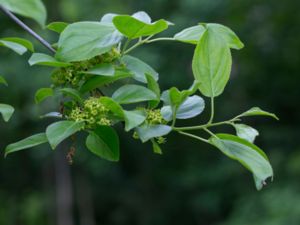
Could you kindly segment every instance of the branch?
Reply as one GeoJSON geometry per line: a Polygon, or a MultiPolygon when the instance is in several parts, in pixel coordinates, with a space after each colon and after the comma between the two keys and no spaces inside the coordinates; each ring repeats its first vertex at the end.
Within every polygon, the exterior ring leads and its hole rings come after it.
{"type": "Polygon", "coordinates": [[[8,10],[2,6],[0,4],[0,10],[10,18],[17,24],[21,27],[36,39],[49,50],[53,53],[57,52],[56,51],[51,45],[50,43],[49,43],[40,36],[25,24],[12,13],[8,10]]]}

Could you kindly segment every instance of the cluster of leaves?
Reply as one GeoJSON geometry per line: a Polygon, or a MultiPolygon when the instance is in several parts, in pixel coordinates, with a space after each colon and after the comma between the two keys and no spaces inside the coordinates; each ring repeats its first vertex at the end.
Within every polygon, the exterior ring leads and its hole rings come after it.
{"type": "Polygon", "coordinates": [[[61,104],[58,111],[48,113],[43,117],[54,117],[60,120],[49,125],[44,133],[37,134],[15,143],[8,145],[5,151],[5,155],[48,142],[53,150],[63,141],[79,132],[87,133],[86,146],[88,150],[100,157],[112,161],[118,161],[120,155],[118,134],[113,127],[120,122],[126,132],[133,132],[133,137],[143,142],[151,142],[155,153],[162,154],[161,145],[166,141],[165,136],[173,131],[178,133],[212,145],[229,157],[238,161],[253,173],[254,178],[257,189],[261,189],[266,179],[273,176],[272,168],[265,153],[253,143],[258,133],[255,129],[240,122],[243,117],[260,115],[272,117],[278,119],[275,115],[255,107],[229,120],[220,122],[214,122],[214,98],[221,95],[230,77],[232,60],[231,49],[243,49],[243,44],[234,32],[229,28],[219,24],[201,24],[185,29],[171,37],[153,38],[173,24],[163,19],[153,22],[146,12],[138,12],[130,15],[105,14],[99,22],[79,22],[71,24],[56,22],[49,24],[47,28],[59,34],[58,42],[52,45],[57,49],[55,56],[47,55],[43,53],[33,53],[29,61],[29,65],[38,65],[54,67],[51,77],[53,82],[50,87],[42,88],[37,91],[35,97],[36,103],[40,103],[47,98],[57,94],[62,96],[61,104]],[[159,74],[150,66],[141,60],[129,54],[137,47],[159,41],[177,41],[189,44],[195,45],[192,67],[194,76],[194,82],[188,90],[179,90],[175,87],[161,92],[158,82],[159,74]],[[188,127],[176,127],[176,120],[192,118],[201,114],[205,108],[205,101],[197,92],[210,99],[211,117],[206,124],[188,127]],[[232,125],[236,130],[236,135],[226,134],[214,134],[210,128],[223,125],[232,125]],[[190,133],[195,130],[203,130],[209,135],[209,139],[190,133]],[[113,95],[103,94],[103,89],[109,88],[113,95]]]}

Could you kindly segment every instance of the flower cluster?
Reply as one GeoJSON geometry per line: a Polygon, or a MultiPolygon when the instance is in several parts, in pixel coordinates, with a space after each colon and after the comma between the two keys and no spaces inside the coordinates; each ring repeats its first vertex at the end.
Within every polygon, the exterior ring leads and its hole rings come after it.
{"type": "Polygon", "coordinates": [[[98,125],[103,125],[110,126],[111,124],[111,120],[109,119],[109,115],[108,115],[110,110],[105,107],[99,100],[101,98],[90,97],[89,99],[85,100],[82,108],[80,107],[75,107],[70,113],[68,118],[77,122],[85,122],[86,124],[86,128],[90,128],[90,129],[94,128],[98,125]]]}
{"type": "Polygon", "coordinates": [[[147,123],[152,125],[157,124],[166,124],[166,122],[162,116],[160,109],[153,109],[155,110],[148,109],[147,112],[147,117],[146,119],[147,123]]]}

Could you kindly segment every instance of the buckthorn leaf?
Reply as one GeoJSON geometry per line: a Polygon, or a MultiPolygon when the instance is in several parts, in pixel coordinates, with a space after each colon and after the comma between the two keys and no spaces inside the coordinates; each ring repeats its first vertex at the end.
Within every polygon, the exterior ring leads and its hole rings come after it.
{"type": "Polygon", "coordinates": [[[58,50],[56,54],[56,59],[68,62],[87,60],[93,57],[110,51],[113,46],[120,42],[122,37],[112,24],[107,23],[95,22],[79,22],[68,25],[61,34],[58,43],[58,50]]]}
{"type": "Polygon", "coordinates": [[[47,29],[55,32],[60,34],[61,32],[62,34],[63,30],[70,24],[63,22],[53,22],[49,24],[46,27],[47,29]]]}
{"type": "Polygon", "coordinates": [[[147,83],[148,89],[149,89],[155,93],[157,97],[157,98],[158,99],[149,101],[149,107],[151,108],[155,108],[159,105],[160,101],[160,89],[159,85],[155,79],[151,75],[146,73],[147,83]]]}
{"type": "Polygon", "coordinates": [[[0,113],[1,113],[3,118],[5,122],[8,122],[9,120],[12,116],[14,112],[14,108],[12,106],[5,104],[0,104],[0,113]]]}
{"type": "Polygon", "coordinates": [[[66,121],[60,121],[52,124],[47,127],[46,132],[47,138],[53,150],[54,149],[57,147],[58,143],[59,144],[64,140],[84,128],[84,122],[66,121]]]}
{"type": "Polygon", "coordinates": [[[67,67],[73,65],[70,63],[62,62],[57,60],[51,56],[41,53],[33,53],[31,57],[28,62],[29,62],[30,66],[37,65],[41,65],[53,67],[67,67]]]}
{"type": "Polygon", "coordinates": [[[33,44],[29,41],[25,39],[16,37],[5,37],[7,38],[2,38],[0,39],[6,41],[16,43],[21,45],[27,49],[32,52],[34,52],[34,48],[33,44]]]}
{"type": "Polygon", "coordinates": [[[158,74],[154,69],[144,62],[137,58],[127,55],[126,55],[122,57],[121,60],[125,65],[127,69],[131,71],[133,75],[133,78],[138,81],[143,83],[147,83],[146,73],[152,76],[157,82],[158,78],[158,74]]]}
{"type": "Polygon", "coordinates": [[[46,20],[47,14],[46,9],[44,5],[41,0],[0,0],[0,5],[1,5],[7,9],[12,12],[20,15],[26,17],[33,19],[37,22],[43,27],[44,27],[46,20]]]}
{"type": "Polygon", "coordinates": [[[137,85],[132,85],[125,85],[116,90],[113,94],[112,97],[115,101],[121,104],[127,104],[140,102],[153,100],[157,99],[157,95],[153,92],[145,87],[137,85]]]}
{"type": "Polygon", "coordinates": [[[142,124],[146,119],[146,113],[144,111],[140,110],[128,111],[124,110],[125,126],[125,131],[129,131],[134,128],[142,124]]]}
{"type": "Polygon", "coordinates": [[[45,134],[46,133],[38,133],[40,134],[36,134],[24,139],[19,141],[15,143],[9,144],[5,149],[5,156],[6,156],[11,153],[34,147],[38,145],[44,144],[44,143],[48,142],[48,140],[45,134]]]}
{"type": "Polygon", "coordinates": [[[106,14],[101,18],[100,22],[107,23],[113,23],[113,18],[119,14],[112,13],[108,13],[106,14]]]}
{"type": "Polygon", "coordinates": [[[115,72],[115,69],[112,64],[104,63],[103,64],[99,64],[90,69],[86,71],[83,71],[83,73],[88,74],[94,75],[109,76],[114,76],[115,72]]]}
{"type": "Polygon", "coordinates": [[[174,38],[177,40],[184,42],[193,44],[197,44],[199,41],[201,37],[205,30],[205,29],[202,25],[198,25],[196,26],[195,26],[187,28],[176,34],[175,34],[174,38]]]}
{"type": "Polygon", "coordinates": [[[238,116],[238,117],[253,116],[267,116],[272,117],[277,120],[279,120],[279,119],[275,114],[271,113],[268,112],[263,110],[258,107],[254,107],[252,108],[238,116]]]}
{"type": "Polygon", "coordinates": [[[157,154],[161,154],[159,155],[163,154],[161,149],[158,143],[153,139],[151,139],[152,144],[153,152],[157,154]]]}
{"type": "Polygon", "coordinates": [[[22,55],[27,51],[27,48],[20,44],[12,41],[8,41],[6,40],[0,39],[0,46],[3,46],[8,48],[12,50],[17,53],[17,54],[22,55]]]}
{"type": "Polygon", "coordinates": [[[200,82],[199,89],[202,94],[208,97],[216,97],[222,93],[229,79],[230,74],[231,70],[232,61],[230,49],[224,39],[214,32],[211,29],[207,28],[197,45],[194,54],[192,66],[195,79],[200,82]]]}
{"type": "Polygon", "coordinates": [[[63,88],[59,90],[63,93],[63,94],[72,98],[78,102],[81,102],[79,103],[83,102],[81,95],[81,94],[77,89],[69,88],[63,88]]]}
{"type": "Polygon", "coordinates": [[[52,88],[41,88],[38,90],[37,91],[35,95],[35,100],[36,104],[38,104],[43,101],[47,98],[53,96],[54,93],[52,88]]]}
{"type": "Polygon", "coordinates": [[[113,23],[118,30],[124,35],[130,39],[133,39],[138,38],[144,36],[148,36],[156,34],[161,32],[167,29],[168,27],[168,22],[162,19],[157,21],[153,23],[149,23],[149,22],[148,18],[146,19],[145,15],[141,15],[141,13],[137,15],[135,16],[137,17],[126,15],[119,15],[114,17],[113,19],[113,23]]]}
{"type": "Polygon", "coordinates": [[[107,97],[104,96],[99,99],[100,103],[101,103],[114,114],[114,116],[118,117],[118,119],[124,119],[124,113],[122,107],[118,104],[120,103],[118,103],[111,98],[107,97]]]}
{"type": "Polygon", "coordinates": [[[111,161],[118,161],[120,156],[119,145],[119,139],[117,134],[113,128],[106,126],[98,126],[94,131],[90,132],[90,133],[86,140],[86,145],[89,150],[96,155],[104,159],[111,161]]]}
{"type": "Polygon", "coordinates": [[[266,179],[273,176],[273,171],[268,159],[264,152],[255,145],[245,140],[240,138],[233,135],[225,134],[217,134],[215,137],[213,136],[209,139],[210,143],[216,147],[220,150],[231,159],[239,161],[240,163],[253,173],[254,178],[257,190],[260,190],[265,184],[266,179]]]}
{"type": "Polygon", "coordinates": [[[246,140],[252,143],[253,143],[257,135],[258,137],[259,133],[256,129],[255,129],[247,125],[243,124],[233,124],[233,125],[236,130],[237,136],[246,140]]]}
{"type": "Polygon", "coordinates": [[[136,132],[137,132],[139,137],[143,143],[153,138],[162,136],[166,135],[172,131],[172,129],[170,126],[164,125],[151,125],[145,124],[141,126],[136,128],[136,132]]]}

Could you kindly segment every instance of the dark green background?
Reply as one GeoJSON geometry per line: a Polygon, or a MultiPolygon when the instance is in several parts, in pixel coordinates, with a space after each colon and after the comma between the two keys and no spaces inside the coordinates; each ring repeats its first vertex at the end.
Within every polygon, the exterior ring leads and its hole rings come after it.
{"type": "MultiPolygon", "coordinates": [[[[141,10],[147,11],[154,19],[164,18],[177,24],[164,34],[170,36],[186,27],[195,25],[199,22],[217,22],[231,27],[246,45],[242,51],[233,51],[234,64],[231,79],[223,95],[216,99],[216,119],[221,120],[230,118],[254,106],[276,113],[280,118],[279,122],[267,118],[247,119],[246,123],[254,126],[261,132],[256,142],[269,156],[275,172],[274,181],[261,191],[256,191],[251,174],[239,164],[227,158],[216,149],[193,140],[175,135],[170,135],[162,156],[152,154],[150,144],[143,145],[137,141],[131,139],[131,135],[119,130],[121,138],[121,159],[119,163],[112,163],[101,160],[91,154],[81,145],[79,140],[74,164],[68,167],[65,157],[69,143],[65,143],[59,151],[53,153],[47,145],[12,155],[5,159],[1,156],[0,163],[0,225],[78,225],[192,225],[196,224],[207,225],[300,225],[300,166],[299,117],[300,77],[298,68],[300,64],[300,16],[299,12],[300,2],[291,0],[246,0],[242,1],[236,0],[150,0],[146,1],[124,0],[59,0],[47,0],[46,4],[48,9],[48,21],[60,21],[73,22],[83,20],[98,20],[105,12],[130,13],[141,10]],[[73,221],[67,215],[72,215],[73,221]]],[[[0,74],[6,77],[9,83],[9,88],[1,87],[0,94],[0,102],[10,103],[17,109],[10,123],[0,122],[0,146],[3,156],[3,150],[7,144],[44,130],[51,121],[37,119],[39,115],[50,110],[55,110],[58,102],[49,100],[40,106],[34,105],[34,92],[40,87],[50,85],[49,71],[47,68],[29,67],[27,60],[30,54],[20,57],[11,51],[0,48],[0,74]]],[[[185,89],[192,83],[191,62],[194,46],[181,43],[164,43],[152,44],[132,53],[152,65],[160,74],[160,83],[163,90],[175,85],[185,89]]],[[[2,14],[0,14],[0,37],[17,36],[31,38],[2,14]]],[[[52,42],[57,41],[57,36],[50,32],[42,30],[31,20],[24,19],[33,29],[52,42]]],[[[208,119],[208,111],[197,120],[186,122],[190,124],[199,124],[208,119]]],[[[37,50],[47,53],[46,49],[36,43],[37,50]]],[[[225,127],[222,131],[234,132],[225,127]]]]}

